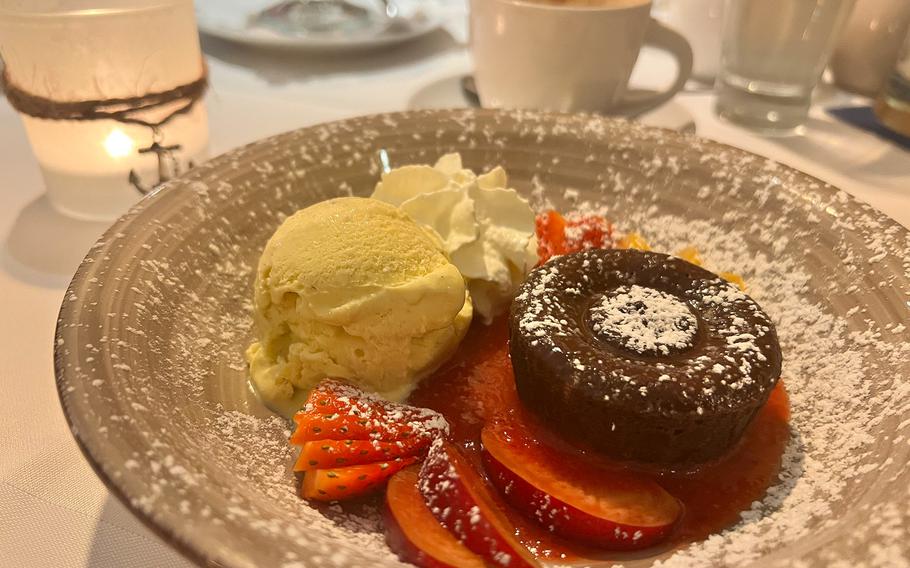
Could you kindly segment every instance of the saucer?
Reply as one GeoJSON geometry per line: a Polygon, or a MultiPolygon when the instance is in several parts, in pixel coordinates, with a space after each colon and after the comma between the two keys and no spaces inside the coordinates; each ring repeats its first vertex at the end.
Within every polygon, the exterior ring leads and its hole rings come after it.
{"type": "MultiPolygon", "coordinates": [[[[412,95],[406,106],[410,110],[444,109],[449,108],[470,108],[479,106],[475,95],[464,88],[465,82],[471,80],[470,76],[459,75],[441,78],[427,84],[412,95]]],[[[674,99],[658,107],[635,117],[635,121],[645,125],[692,133],[696,130],[694,118],[686,108],[674,99]]]]}

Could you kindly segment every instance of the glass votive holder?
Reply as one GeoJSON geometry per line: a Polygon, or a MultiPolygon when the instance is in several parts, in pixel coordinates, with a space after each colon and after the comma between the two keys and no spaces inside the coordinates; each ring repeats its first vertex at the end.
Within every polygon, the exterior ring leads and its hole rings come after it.
{"type": "Polygon", "coordinates": [[[208,157],[208,127],[206,109],[201,98],[206,86],[206,71],[200,48],[192,0],[27,0],[11,1],[0,7],[0,55],[5,63],[4,86],[9,102],[19,111],[32,148],[42,172],[49,199],[56,209],[70,216],[94,220],[113,220],[156,186],[208,157]]]}

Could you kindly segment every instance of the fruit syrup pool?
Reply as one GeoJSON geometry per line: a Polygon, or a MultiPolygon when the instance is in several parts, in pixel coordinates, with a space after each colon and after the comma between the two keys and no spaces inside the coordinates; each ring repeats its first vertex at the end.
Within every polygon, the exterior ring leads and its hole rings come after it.
{"type": "MultiPolygon", "coordinates": [[[[759,412],[737,446],[721,460],[684,472],[647,470],[626,464],[612,463],[579,449],[574,450],[582,460],[595,460],[606,467],[629,471],[657,482],[682,503],[684,512],[668,541],[658,547],[634,553],[611,552],[579,545],[555,536],[509,507],[491,487],[498,504],[517,527],[519,539],[540,559],[571,561],[585,560],[608,561],[657,553],[703,539],[736,523],[753,502],[762,499],[767,489],[776,479],[789,435],[789,402],[783,383],[779,382],[766,404],[759,412]]],[[[409,403],[434,409],[442,413],[450,423],[452,440],[464,449],[477,469],[484,472],[480,462],[480,434],[484,423],[494,416],[508,412],[521,412],[531,425],[534,421],[523,411],[517,395],[508,349],[508,317],[500,317],[488,326],[475,321],[455,356],[439,371],[424,381],[410,397],[409,403]]],[[[534,425],[535,434],[565,449],[565,445],[534,425]]]]}

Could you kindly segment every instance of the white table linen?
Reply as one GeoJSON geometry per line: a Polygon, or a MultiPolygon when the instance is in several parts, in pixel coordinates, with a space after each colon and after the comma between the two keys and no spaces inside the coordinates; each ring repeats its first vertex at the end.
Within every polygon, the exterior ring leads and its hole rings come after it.
{"type": "MultiPolygon", "coordinates": [[[[103,226],[63,222],[52,214],[44,197],[39,171],[16,113],[2,100],[0,107],[0,245],[0,397],[4,408],[0,415],[0,565],[14,567],[183,567],[191,564],[159,539],[110,495],[81,455],[68,430],[56,394],[52,364],[52,342],[57,312],[67,283],[79,259],[103,226]]],[[[341,57],[311,56],[294,53],[269,54],[209,39],[204,42],[211,73],[211,90],[207,97],[211,126],[211,148],[213,155],[254,140],[294,128],[357,115],[408,109],[415,94],[429,85],[470,72],[471,64],[466,50],[463,6],[452,2],[446,32],[439,31],[417,43],[377,53],[341,57]]],[[[672,103],[675,113],[689,113],[699,134],[776,159],[840,187],[873,205],[906,226],[910,226],[910,152],[827,117],[820,107],[814,108],[806,136],[767,139],[719,121],[712,113],[713,96],[709,91],[680,94],[672,103]]],[[[640,85],[657,85],[672,74],[667,60],[651,52],[643,54],[633,80],[640,85]]],[[[829,92],[821,102],[834,106],[863,100],[829,92]]]]}

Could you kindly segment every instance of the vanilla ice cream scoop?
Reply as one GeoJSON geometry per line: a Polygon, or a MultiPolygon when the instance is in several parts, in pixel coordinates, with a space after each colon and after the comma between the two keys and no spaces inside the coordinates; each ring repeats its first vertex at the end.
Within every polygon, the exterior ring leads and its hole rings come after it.
{"type": "Polygon", "coordinates": [[[467,330],[473,311],[463,276],[449,260],[437,236],[418,225],[404,211],[378,200],[350,197],[324,201],[293,214],[276,231],[261,254],[255,286],[255,322],[259,340],[247,350],[252,380],[262,400],[280,412],[293,412],[310,387],[325,377],[339,377],[392,400],[403,400],[422,377],[436,369],[453,352],[467,330]]]}

